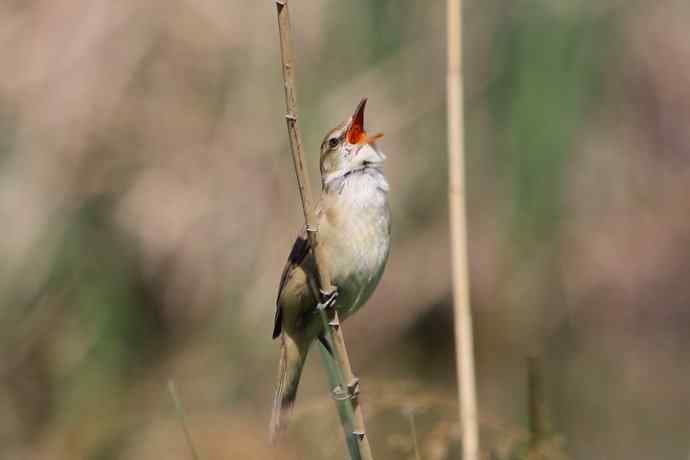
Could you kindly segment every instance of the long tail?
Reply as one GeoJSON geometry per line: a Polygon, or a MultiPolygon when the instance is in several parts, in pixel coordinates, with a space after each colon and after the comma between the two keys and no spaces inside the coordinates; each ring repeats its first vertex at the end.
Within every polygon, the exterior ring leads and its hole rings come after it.
{"type": "Polygon", "coordinates": [[[279,364],[278,379],[273,402],[273,408],[270,426],[270,443],[274,445],[280,430],[285,428],[289,414],[295,400],[299,383],[309,346],[302,344],[283,332],[280,337],[281,343],[281,351],[279,364]]]}

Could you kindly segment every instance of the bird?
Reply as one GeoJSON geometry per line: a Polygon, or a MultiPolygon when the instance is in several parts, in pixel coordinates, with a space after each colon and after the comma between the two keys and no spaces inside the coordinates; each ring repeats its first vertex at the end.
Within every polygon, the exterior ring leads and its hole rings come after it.
{"type": "Polygon", "coordinates": [[[278,433],[284,429],[295,400],[302,371],[311,344],[318,339],[330,350],[318,309],[326,305],[333,305],[342,320],[355,313],[370,297],[380,281],[389,255],[391,243],[391,213],[389,203],[389,186],[383,171],[383,164],[386,157],[377,143],[384,134],[369,135],[364,127],[364,113],[368,98],[362,98],[351,116],[327,133],[320,146],[321,195],[315,209],[318,231],[319,261],[330,274],[335,290],[324,300],[315,297],[317,278],[315,258],[305,227],[296,238],[281,277],[277,296],[273,338],[280,341],[279,366],[269,433],[270,443],[275,444],[278,433]]]}

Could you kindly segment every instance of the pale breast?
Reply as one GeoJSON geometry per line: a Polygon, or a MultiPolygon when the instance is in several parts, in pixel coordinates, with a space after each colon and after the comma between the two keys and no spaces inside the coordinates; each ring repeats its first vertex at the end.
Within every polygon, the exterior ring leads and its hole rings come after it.
{"type": "Polygon", "coordinates": [[[344,178],[343,183],[329,192],[322,202],[323,217],[320,230],[334,283],[338,286],[340,294],[337,304],[346,316],[357,310],[369,297],[376,287],[383,272],[390,248],[390,212],[388,202],[388,186],[382,174],[376,170],[375,175],[364,172],[344,178]]]}

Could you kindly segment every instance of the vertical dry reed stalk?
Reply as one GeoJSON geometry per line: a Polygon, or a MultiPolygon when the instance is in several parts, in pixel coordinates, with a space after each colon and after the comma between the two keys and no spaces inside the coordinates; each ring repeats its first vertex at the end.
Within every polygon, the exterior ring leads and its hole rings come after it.
{"type": "MultiPolygon", "coordinates": [[[[322,250],[318,244],[317,227],[311,191],[304,163],[304,155],[298,121],[294,67],[294,60],[290,38],[290,26],[288,4],[288,0],[276,0],[283,76],[285,88],[286,119],[291,149],[303,210],[308,238],[314,253],[318,275],[318,284],[323,292],[331,294],[334,290],[328,270],[320,263],[322,250]]],[[[373,458],[365,428],[364,418],[358,396],[358,383],[352,370],[336,308],[328,308],[327,330],[342,378],[349,394],[353,414],[352,433],[357,443],[362,460],[372,460],[373,458]]],[[[316,299],[321,297],[319,293],[315,293],[316,299]]]]}
{"type": "Polygon", "coordinates": [[[450,225],[452,252],[452,272],[454,307],[454,322],[456,346],[456,362],[463,446],[463,460],[479,460],[479,441],[473,343],[472,318],[469,303],[469,283],[468,274],[464,171],[464,130],[463,107],[462,53],[462,0],[447,0],[447,109],[449,164],[449,191],[450,225]]]}

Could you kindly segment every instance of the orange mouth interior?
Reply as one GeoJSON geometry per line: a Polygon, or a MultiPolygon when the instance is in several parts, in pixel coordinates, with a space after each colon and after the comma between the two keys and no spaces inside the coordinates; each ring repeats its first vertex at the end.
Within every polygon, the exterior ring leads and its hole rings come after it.
{"type": "Polygon", "coordinates": [[[347,133],[347,141],[351,144],[359,144],[372,143],[382,138],[384,133],[379,133],[372,136],[368,135],[364,128],[364,111],[367,100],[365,97],[359,104],[353,116],[352,122],[347,133]]]}

